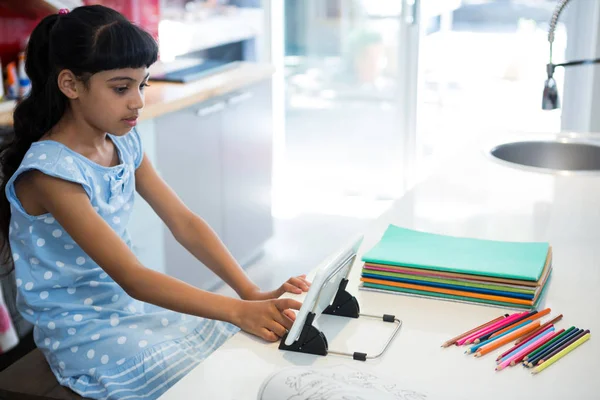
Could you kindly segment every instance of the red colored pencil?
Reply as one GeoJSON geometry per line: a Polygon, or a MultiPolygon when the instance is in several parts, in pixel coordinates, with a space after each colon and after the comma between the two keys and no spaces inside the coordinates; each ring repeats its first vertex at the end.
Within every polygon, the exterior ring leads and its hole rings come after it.
{"type": "Polygon", "coordinates": [[[494,324],[479,331],[460,340],[459,343],[463,341],[467,345],[474,343],[478,344],[480,340],[478,339],[480,338],[506,326],[510,324],[515,320],[527,314],[527,312],[523,312],[521,313],[516,313],[509,315],[506,319],[501,320],[494,324]]]}

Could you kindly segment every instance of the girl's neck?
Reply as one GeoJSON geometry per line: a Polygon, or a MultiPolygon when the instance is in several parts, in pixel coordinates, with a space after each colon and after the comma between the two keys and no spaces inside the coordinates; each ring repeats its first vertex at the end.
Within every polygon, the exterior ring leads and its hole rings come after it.
{"type": "Polygon", "coordinates": [[[69,107],[55,126],[40,139],[43,140],[52,140],[57,141],[78,152],[83,153],[87,153],[100,150],[106,147],[107,141],[107,136],[106,132],[101,131],[92,126],[80,115],[76,115],[70,107],[69,107]]]}

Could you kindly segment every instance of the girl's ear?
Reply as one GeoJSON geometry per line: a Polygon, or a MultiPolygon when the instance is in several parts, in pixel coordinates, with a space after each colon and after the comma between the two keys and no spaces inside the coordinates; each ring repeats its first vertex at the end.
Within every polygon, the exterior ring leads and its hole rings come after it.
{"type": "Polygon", "coordinates": [[[59,74],[57,80],[58,86],[60,91],[68,98],[72,100],[77,99],[80,94],[80,89],[79,82],[76,76],[69,70],[64,68],[59,74]]]}

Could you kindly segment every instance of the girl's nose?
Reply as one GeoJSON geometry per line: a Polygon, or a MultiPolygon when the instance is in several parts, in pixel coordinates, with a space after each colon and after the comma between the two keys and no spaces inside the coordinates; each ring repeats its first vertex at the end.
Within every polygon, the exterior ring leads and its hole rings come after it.
{"type": "Polygon", "coordinates": [[[129,106],[130,109],[134,110],[138,110],[143,108],[145,104],[144,96],[142,93],[138,93],[132,100],[129,106]]]}

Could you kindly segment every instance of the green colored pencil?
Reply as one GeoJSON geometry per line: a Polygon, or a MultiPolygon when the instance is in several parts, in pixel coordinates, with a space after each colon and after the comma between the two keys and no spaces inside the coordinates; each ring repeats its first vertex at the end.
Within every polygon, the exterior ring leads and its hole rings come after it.
{"type": "Polygon", "coordinates": [[[558,341],[573,330],[576,329],[575,326],[571,326],[571,327],[555,337],[551,340],[545,344],[524,357],[523,361],[526,361],[532,358],[541,353],[548,348],[558,341]]]}

